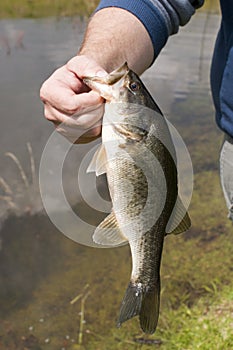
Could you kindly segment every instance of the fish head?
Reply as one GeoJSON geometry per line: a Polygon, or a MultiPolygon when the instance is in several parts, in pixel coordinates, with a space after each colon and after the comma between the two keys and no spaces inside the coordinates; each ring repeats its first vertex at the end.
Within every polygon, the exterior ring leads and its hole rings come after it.
{"type": "Polygon", "coordinates": [[[157,112],[161,115],[163,115],[159,108],[142,82],[138,75],[129,68],[127,63],[125,62],[122,66],[103,77],[96,76],[83,78],[84,83],[93,90],[99,93],[106,101],[106,102],[112,104],[116,102],[119,118],[115,126],[116,131],[128,139],[136,140],[141,140],[148,132],[149,127],[147,123],[151,124],[151,120],[145,120],[145,107],[157,112]],[[142,128],[143,125],[145,129],[142,128]]]}
{"type": "Polygon", "coordinates": [[[145,87],[138,75],[131,70],[128,66],[127,61],[124,64],[115,70],[110,73],[103,76],[93,76],[91,77],[87,76],[83,77],[83,82],[89,87],[93,90],[97,92],[108,102],[119,102],[138,104],[153,108],[153,99],[145,87]]]}
{"type": "Polygon", "coordinates": [[[124,82],[129,70],[127,63],[124,63],[123,65],[109,74],[106,74],[106,76],[95,76],[89,77],[87,76],[83,78],[83,81],[88,87],[97,92],[107,101],[105,102],[119,102],[122,100],[124,88],[124,82]]]}

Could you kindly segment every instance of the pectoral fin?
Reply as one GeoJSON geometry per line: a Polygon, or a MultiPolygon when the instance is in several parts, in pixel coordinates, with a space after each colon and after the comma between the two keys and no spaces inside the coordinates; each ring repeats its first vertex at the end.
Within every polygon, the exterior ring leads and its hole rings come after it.
{"type": "Polygon", "coordinates": [[[128,243],[127,239],[123,235],[118,225],[114,212],[111,212],[99,225],[96,229],[93,236],[93,241],[98,244],[105,245],[111,247],[113,247],[126,244],[128,243]]]}
{"type": "Polygon", "coordinates": [[[102,143],[101,145],[97,150],[94,155],[87,169],[87,173],[91,172],[95,172],[96,174],[96,176],[102,175],[102,174],[106,173],[106,168],[107,160],[105,147],[102,143]]]}
{"type": "Polygon", "coordinates": [[[191,221],[186,209],[181,200],[180,197],[177,197],[177,201],[174,207],[173,211],[166,227],[166,234],[178,234],[183,232],[187,230],[191,227],[191,221]]]}

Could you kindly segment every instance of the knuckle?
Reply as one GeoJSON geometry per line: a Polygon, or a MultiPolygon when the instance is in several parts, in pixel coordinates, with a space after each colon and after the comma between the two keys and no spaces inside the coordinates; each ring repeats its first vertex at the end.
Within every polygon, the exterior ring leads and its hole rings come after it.
{"type": "Polygon", "coordinates": [[[51,112],[49,112],[45,107],[44,111],[44,115],[45,119],[47,119],[49,121],[54,121],[55,120],[52,115],[51,112]]]}
{"type": "Polygon", "coordinates": [[[66,64],[66,66],[65,64],[66,69],[71,70],[73,70],[75,66],[79,63],[80,59],[80,56],[75,56],[71,58],[66,64]]]}
{"type": "Polygon", "coordinates": [[[73,104],[69,103],[69,104],[63,106],[64,108],[64,110],[67,114],[71,116],[77,114],[80,110],[81,109],[77,106],[73,104]]]}

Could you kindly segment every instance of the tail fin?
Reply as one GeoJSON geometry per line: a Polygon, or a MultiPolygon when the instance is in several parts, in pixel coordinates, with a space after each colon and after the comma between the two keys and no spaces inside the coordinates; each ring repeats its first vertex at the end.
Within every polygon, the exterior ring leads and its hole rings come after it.
{"type": "Polygon", "coordinates": [[[140,323],[142,330],[146,333],[151,334],[155,332],[157,325],[159,316],[160,294],[160,283],[149,290],[146,290],[140,283],[136,284],[130,282],[121,305],[119,318],[118,321],[117,326],[120,327],[122,323],[128,320],[137,315],[139,315],[140,323]]]}

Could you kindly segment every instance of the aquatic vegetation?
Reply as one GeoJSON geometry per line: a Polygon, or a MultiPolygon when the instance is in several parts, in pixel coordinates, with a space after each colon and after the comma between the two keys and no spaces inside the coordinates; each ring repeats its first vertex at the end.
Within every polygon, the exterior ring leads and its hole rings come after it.
{"type": "Polygon", "coordinates": [[[11,53],[11,49],[9,41],[9,38],[5,35],[1,35],[0,38],[0,49],[5,51],[7,55],[10,55],[11,53]]]}
{"type": "Polygon", "coordinates": [[[29,157],[30,171],[30,176],[27,175],[20,161],[15,154],[9,152],[5,153],[5,156],[11,159],[16,167],[18,176],[14,183],[10,184],[2,177],[0,177],[0,187],[1,191],[0,200],[3,204],[3,209],[1,217],[5,217],[11,213],[15,213],[17,215],[22,215],[26,213],[31,214],[42,211],[43,206],[42,205],[39,188],[38,177],[36,173],[35,161],[34,158],[32,148],[30,143],[27,143],[27,149],[29,157]]]}
{"type": "Polygon", "coordinates": [[[14,30],[14,31],[9,34],[10,33],[0,33],[0,51],[4,52],[6,55],[10,55],[14,49],[25,49],[24,41],[24,37],[25,33],[23,30],[14,30]]]}
{"type": "MultiPolygon", "coordinates": [[[[10,2],[7,0],[1,0],[0,7],[0,18],[17,18],[24,17],[35,18],[53,16],[58,16],[56,17],[64,16],[89,15],[95,8],[99,1],[97,0],[71,0],[68,2],[65,0],[55,0],[57,1],[47,0],[32,1],[22,0],[11,0],[10,2]]],[[[219,12],[219,0],[205,0],[205,4],[202,10],[203,11],[219,12]]]]}
{"type": "Polygon", "coordinates": [[[91,293],[91,291],[89,290],[89,284],[86,284],[84,288],[83,287],[83,292],[74,298],[70,303],[72,305],[73,305],[79,300],[81,300],[81,308],[79,313],[80,317],[79,330],[77,344],[76,344],[71,348],[74,349],[72,350],[79,349],[83,342],[83,337],[84,325],[86,322],[84,317],[85,309],[85,303],[88,297],[91,293]],[[84,293],[87,290],[87,291],[84,295],[84,293]]]}
{"type": "Polygon", "coordinates": [[[11,0],[10,2],[7,0],[2,0],[0,4],[0,18],[17,18],[24,17],[33,18],[55,16],[59,17],[64,16],[89,15],[93,11],[98,2],[97,0],[72,0],[68,2],[64,0],[58,0],[54,1],[50,0],[30,1],[24,0],[11,0]]]}

